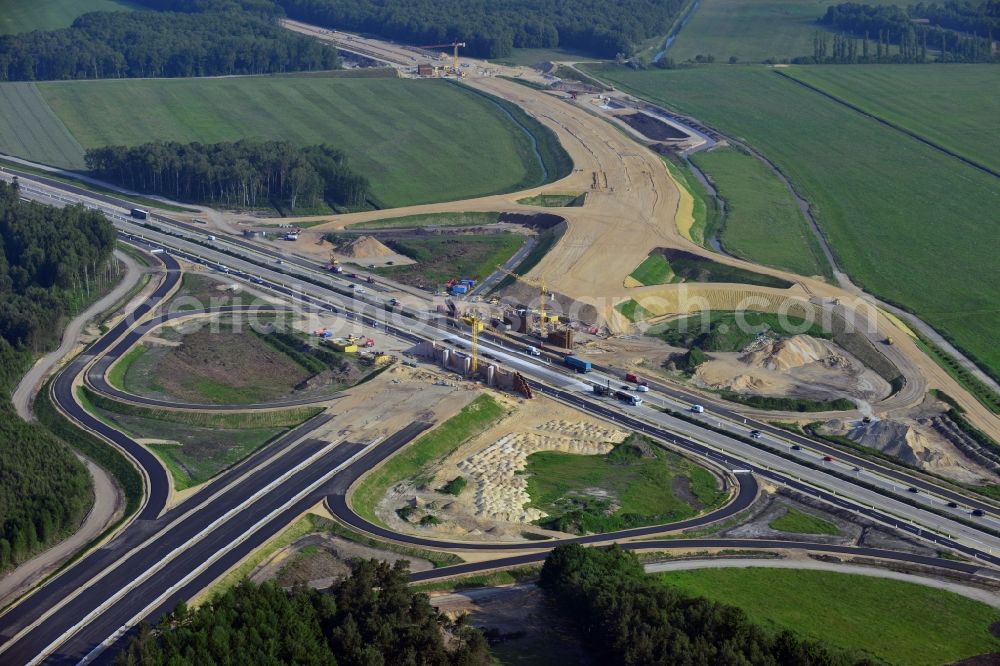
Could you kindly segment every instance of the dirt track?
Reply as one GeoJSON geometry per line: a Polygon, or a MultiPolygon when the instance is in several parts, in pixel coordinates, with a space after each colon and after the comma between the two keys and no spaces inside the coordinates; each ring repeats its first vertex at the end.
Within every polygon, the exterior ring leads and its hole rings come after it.
{"type": "MultiPolygon", "coordinates": [[[[465,78],[466,85],[512,101],[555,132],[574,162],[575,170],[561,181],[521,192],[459,201],[345,215],[305,231],[295,251],[324,262],[328,257],[328,245],[315,243],[327,232],[358,222],[424,213],[482,211],[514,211],[551,213],[553,209],[517,204],[518,199],[550,191],[577,191],[589,193],[584,207],[559,209],[568,222],[568,231],[529,276],[544,280],[550,289],[596,308],[613,330],[624,333],[632,324],[619,315],[613,305],[632,298],[650,303],[665,302],[664,311],[693,289],[706,296],[710,308],[759,296],[770,302],[764,309],[774,309],[776,300],[840,299],[839,309],[869,314],[875,326],[867,335],[876,343],[891,336],[896,344],[883,350],[910,381],[909,395],[918,403],[927,388],[940,388],[963,404],[975,425],[1000,440],[1000,420],[971,396],[917,347],[912,337],[872,304],[872,298],[824,282],[713,253],[688,239],[694,201],[672,179],[658,155],[620,130],[593,105],[594,99],[582,95],[574,104],[565,96],[537,90],[492,75],[538,77],[526,68],[510,68],[464,58],[460,61],[475,66],[470,70],[488,75],[465,78]],[[625,284],[628,276],[657,247],[679,248],[727,264],[787,279],[795,286],[783,291],[745,285],[668,285],[628,288],[625,284]]],[[[898,396],[890,408],[904,408],[898,396]]],[[[302,221],[331,219],[316,216],[302,221]]]]}

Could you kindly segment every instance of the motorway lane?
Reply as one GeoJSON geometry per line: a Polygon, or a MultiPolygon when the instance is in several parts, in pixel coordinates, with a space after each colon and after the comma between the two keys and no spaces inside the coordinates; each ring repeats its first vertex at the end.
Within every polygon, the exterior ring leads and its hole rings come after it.
{"type": "MultiPolygon", "coordinates": [[[[678,390],[660,382],[643,377],[650,387],[650,396],[659,393],[686,404],[702,404],[705,408],[704,420],[722,418],[738,424],[744,422],[747,436],[750,430],[758,430],[775,438],[805,447],[851,465],[875,471],[884,476],[894,479],[902,486],[912,486],[966,506],[1000,516],[996,506],[983,500],[929,482],[920,477],[889,467],[880,465],[841,448],[782,429],[765,422],[746,417],[717,401],[678,390]]],[[[623,382],[626,372],[620,369],[594,365],[595,370],[618,379],[623,382]]]]}
{"type": "Polygon", "coordinates": [[[52,385],[52,400],[74,420],[109,440],[127,452],[143,469],[147,477],[147,497],[136,519],[147,520],[155,518],[165,505],[169,494],[169,480],[167,472],[152,453],[126,436],[90,414],[75,401],[73,384],[76,378],[87,364],[103,353],[139,319],[155,308],[180,280],[180,266],[170,255],[154,255],[162,262],[166,270],[166,276],[151,296],[107,333],[73,360],[57,376],[52,385]]]}
{"type": "MultiPolygon", "coordinates": [[[[122,562],[111,580],[91,587],[61,608],[41,625],[28,633],[0,657],[13,663],[27,663],[80,622],[86,620],[85,627],[60,645],[49,660],[53,663],[76,663],[152,604],[154,609],[171,610],[179,601],[190,597],[228,568],[285,527],[290,509],[298,509],[297,515],[317,501],[321,495],[319,488],[285,508],[299,491],[317,482],[362,449],[365,445],[348,443],[336,446],[253,503],[251,510],[242,509],[242,503],[262,482],[260,473],[185,520],[178,526],[122,562]],[[179,553],[163,567],[134,587],[129,587],[176,549],[179,553]],[[212,556],[231,548],[224,563],[220,558],[203,572],[198,571],[212,556]],[[256,539],[240,542],[241,538],[272,513],[259,529],[256,539]],[[105,609],[102,605],[112,593],[120,590],[128,591],[105,609]],[[212,524],[228,511],[234,511],[231,517],[217,525],[212,524]],[[207,531],[200,540],[190,543],[191,537],[207,531]],[[196,572],[196,577],[182,585],[177,584],[196,572]]],[[[327,443],[310,440],[311,447],[323,448],[327,443]]]]}
{"type": "MultiPolygon", "coordinates": [[[[0,617],[0,647],[20,631],[34,622],[49,608],[66,598],[96,575],[115,569],[113,580],[122,584],[138,575],[156,561],[158,553],[169,551],[174,539],[195,533],[273,479],[284,474],[323,448],[324,442],[306,437],[309,432],[329,421],[330,416],[321,416],[287,434],[268,447],[264,455],[238,465],[186,502],[172,509],[156,520],[137,520],[110,542],[63,572],[24,601],[0,617]],[[163,533],[165,527],[182,520],[180,531],[163,533]],[[252,469],[252,473],[242,480],[238,478],[252,469]],[[132,552],[127,560],[122,560],[123,555],[132,552]]],[[[7,658],[1,653],[0,664],[7,658]]]]}
{"type": "MultiPolygon", "coordinates": [[[[265,285],[294,299],[321,307],[331,308],[331,296],[340,308],[355,308],[372,314],[372,316],[346,314],[358,321],[378,327],[377,317],[382,320],[393,316],[393,322],[384,324],[385,331],[406,340],[419,342],[428,338],[453,342],[465,334],[459,329],[444,329],[421,319],[410,319],[387,312],[382,308],[336,292],[331,294],[328,289],[307,283],[294,290],[269,282],[276,277],[270,275],[265,285]]],[[[509,350],[490,349],[488,339],[483,345],[483,350],[489,350],[529,376],[543,379],[565,389],[574,389],[580,392],[569,402],[586,410],[589,405],[597,404],[589,390],[589,384],[578,379],[580,375],[568,373],[566,369],[557,364],[538,364],[526,356],[522,359],[508,354],[509,350]]],[[[841,486],[840,490],[870,497],[865,501],[876,506],[888,503],[904,513],[913,513],[913,507],[882,495],[876,495],[860,486],[830,477],[830,481],[841,486]]],[[[810,475],[816,472],[795,462],[790,462],[754,448],[755,454],[773,456],[772,464],[785,468],[794,469],[797,475],[810,475]]],[[[715,438],[718,446],[727,446],[727,439],[708,430],[703,435],[715,438]]],[[[889,524],[907,524],[890,515],[882,513],[880,520],[889,524]]],[[[970,528],[950,521],[950,532],[968,532],[970,528]]],[[[620,412],[608,412],[618,418],[627,412],[616,405],[620,412]]],[[[911,498],[919,502],[927,502],[929,497],[925,495],[911,498]]],[[[927,515],[918,512],[915,519],[927,522],[927,515]]],[[[935,516],[929,523],[940,525],[942,520],[935,516]]],[[[869,469],[882,469],[871,463],[865,463],[869,469]]],[[[745,447],[744,443],[733,440],[730,444],[745,447]]],[[[983,546],[977,550],[985,554],[988,550],[983,546]]],[[[911,527],[916,534],[920,531],[911,527]]],[[[865,506],[859,503],[858,509],[865,506]]]]}
{"type": "MultiPolygon", "coordinates": [[[[718,548],[737,549],[795,550],[818,552],[855,557],[867,557],[945,569],[956,572],[971,575],[984,571],[981,567],[968,563],[880,549],[805,542],[756,539],[717,539],[658,539],[617,544],[623,549],[628,551],[647,550],[677,550],[718,548]]],[[[466,575],[495,569],[542,563],[547,556],[547,552],[534,552],[485,562],[475,562],[434,569],[410,574],[410,582],[424,582],[454,576],[466,575]]],[[[987,576],[993,571],[986,571],[987,576]]]]}

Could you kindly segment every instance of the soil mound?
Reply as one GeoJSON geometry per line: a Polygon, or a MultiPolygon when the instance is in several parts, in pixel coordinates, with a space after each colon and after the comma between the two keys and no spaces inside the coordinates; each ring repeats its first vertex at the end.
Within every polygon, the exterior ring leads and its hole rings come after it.
{"type": "Polygon", "coordinates": [[[343,240],[336,245],[336,252],[345,256],[355,258],[360,258],[383,257],[394,255],[395,252],[375,238],[368,235],[363,235],[355,238],[343,240]]]}
{"type": "Polygon", "coordinates": [[[842,435],[863,446],[877,450],[892,456],[907,464],[940,473],[962,482],[979,483],[990,478],[991,474],[970,461],[952,444],[923,422],[906,419],[893,420],[878,420],[870,423],[856,422],[846,423],[839,420],[830,421],[821,428],[823,432],[842,435]]]}
{"type": "Polygon", "coordinates": [[[765,344],[762,348],[746,354],[739,359],[750,366],[783,372],[822,360],[827,367],[842,367],[848,362],[845,358],[833,353],[829,346],[819,339],[804,335],[798,335],[765,344]]]}

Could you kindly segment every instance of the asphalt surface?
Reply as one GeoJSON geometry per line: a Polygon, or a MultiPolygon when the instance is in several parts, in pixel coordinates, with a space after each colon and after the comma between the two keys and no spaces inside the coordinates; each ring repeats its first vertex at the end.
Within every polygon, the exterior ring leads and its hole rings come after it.
{"type": "MultiPolygon", "coordinates": [[[[190,597],[228,565],[277,532],[294,516],[323,497],[334,505],[358,475],[415,437],[426,425],[416,423],[366,454],[361,444],[340,444],[325,451],[323,442],[305,439],[267,447],[181,506],[158,518],[169,490],[165,473],[155,458],[125,436],[107,428],[109,437],[136,457],[149,474],[153,469],[161,478],[151,475],[149,497],[137,520],[115,540],[77,563],[0,619],[0,663],[25,663],[54,646],[52,663],[74,663],[139,616],[154,619],[181,599],[190,597]],[[336,469],[357,454],[364,454],[342,470],[336,469]],[[89,583],[93,574],[105,574],[103,581],[89,583]],[[28,629],[12,643],[8,641],[24,627],[28,629]],[[49,617],[42,617],[50,607],[55,609],[49,617]],[[305,465],[312,454],[320,457],[305,465]]],[[[530,380],[534,389],[592,413],[660,438],[733,469],[742,469],[925,538],[926,531],[881,512],[804,484],[773,471],[748,465],[740,460],[627,415],[619,405],[597,402],[582,394],[530,380]]],[[[116,344],[137,317],[147,313],[180,277],[175,260],[161,254],[168,275],[152,297],[129,317],[90,348],[58,377],[53,392],[60,405],[71,406],[72,378],[79,374],[86,362],[116,344]]],[[[974,573],[979,565],[870,549],[825,546],[803,542],[722,540],[686,540],[697,547],[723,547],[798,548],[874,556],[974,573]]],[[[273,290],[330,310],[329,302],[274,283],[273,290]]],[[[528,550],[537,545],[538,552],[523,557],[544,558],[544,552],[560,541],[509,544],[509,549],[528,550]]],[[[748,473],[737,473],[742,482],[736,499],[749,497],[751,483],[756,494],[756,480],[748,473]]],[[[385,330],[407,340],[422,341],[427,337],[387,324],[385,330]]],[[[629,547],[681,547],[685,540],[645,541],[629,547]]],[[[105,435],[104,425],[75,408],[72,415],[105,435]]],[[[972,549],[945,538],[932,536],[930,540],[963,553],[972,549]]],[[[636,534],[614,533],[580,538],[607,542],[636,534]]],[[[465,571],[479,571],[499,566],[497,561],[462,565],[465,571]]],[[[974,550],[973,555],[997,565],[998,559],[974,550]]],[[[357,320],[377,326],[374,316],[356,315],[357,320]]],[[[407,536],[389,532],[387,538],[406,542],[407,536]]],[[[451,543],[455,549],[469,549],[470,543],[451,543]]],[[[563,383],[579,385],[579,380],[567,378],[563,383]]],[[[431,546],[442,547],[449,542],[432,541],[431,546]]],[[[444,336],[455,332],[438,329],[444,336]]],[[[811,449],[818,444],[806,439],[811,449]]],[[[663,532],[660,526],[646,529],[663,532]]]]}

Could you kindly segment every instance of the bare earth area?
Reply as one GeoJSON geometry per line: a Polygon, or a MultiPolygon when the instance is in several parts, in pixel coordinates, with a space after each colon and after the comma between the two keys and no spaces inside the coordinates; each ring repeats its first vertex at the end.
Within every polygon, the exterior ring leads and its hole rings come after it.
{"type": "Polygon", "coordinates": [[[546,515],[537,509],[528,508],[527,478],[523,475],[530,454],[540,451],[558,451],[583,455],[605,454],[627,437],[628,433],[608,426],[548,399],[537,397],[530,401],[520,401],[514,414],[479,436],[472,439],[430,470],[430,481],[417,483],[411,482],[398,485],[378,504],[377,515],[394,530],[425,534],[429,532],[459,538],[494,539],[517,539],[526,531],[542,535],[556,535],[529,523],[546,515]],[[440,491],[450,480],[462,476],[469,486],[457,496],[440,491]],[[426,515],[433,515],[441,521],[440,525],[422,526],[415,524],[426,515]],[[396,511],[404,506],[416,509],[405,521],[396,511]]]}

